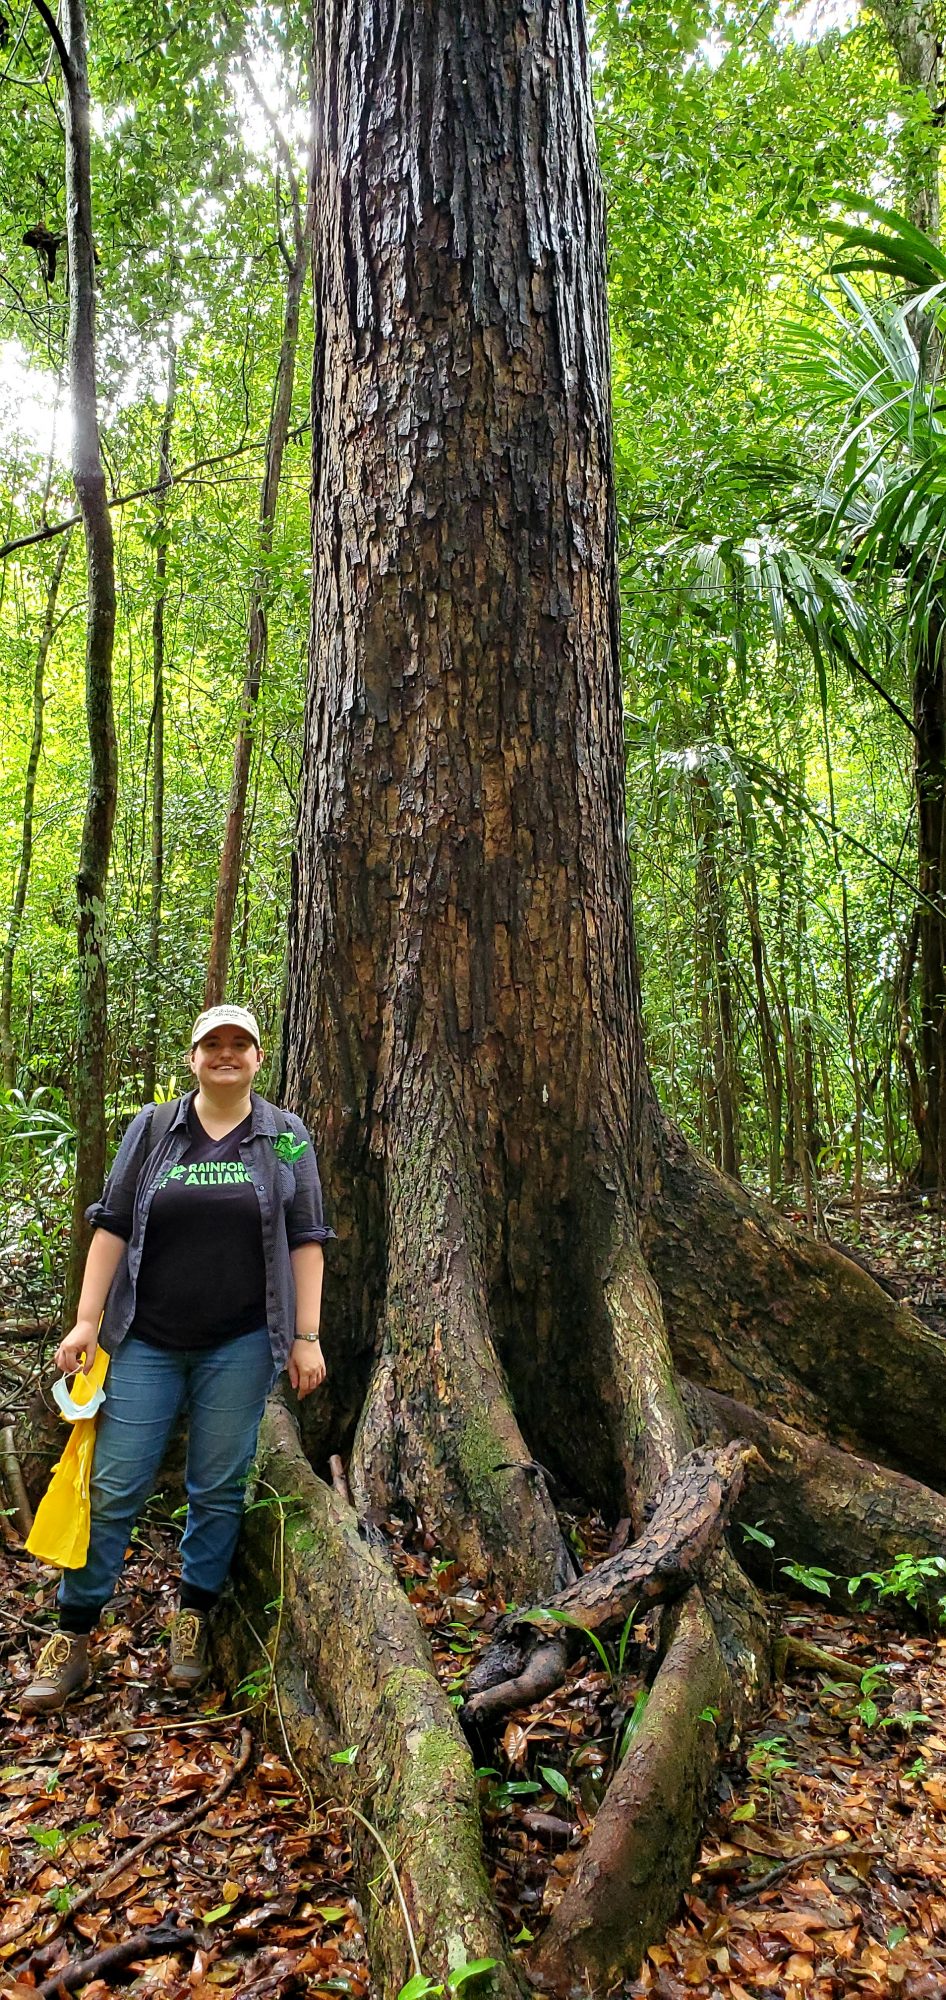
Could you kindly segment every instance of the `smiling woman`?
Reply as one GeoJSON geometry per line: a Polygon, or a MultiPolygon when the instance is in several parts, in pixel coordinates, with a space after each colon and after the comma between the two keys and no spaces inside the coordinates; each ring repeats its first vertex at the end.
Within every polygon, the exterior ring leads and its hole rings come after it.
{"type": "Polygon", "coordinates": [[[64,1571],[59,1593],[60,1629],[44,1649],[20,1707],[26,1715],[59,1708],[90,1679],[89,1639],[120,1572],[132,1524],[155,1484],[172,1429],[180,1415],[188,1417],[187,1520],[183,1541],[180,1609],[172,1630],[169,1685],[184,1694],[198,1686],[207,1673],[210,1614],[227,1577],[242,1518],[243,1494],[267,1394],[282,1367],[301,1398],[321,1386],[327,1372],[319,1339],[324,1241],[334,1233],[324,1223],[317,1165],[309,1135],[299,1119],[274,1108],[251,1088],[263,1058],[257,1021],[247,1009],[222,1005],[205,1011],[195,1022],[189,1059],[197,1090],[168,1107],[148,1106],[131,1122],[103,1193],[87,1214],[94,1228],[75,1326],[57,1349],[56,1362],[65,1375],[89,1371],[100,1343],[111,1358],[92,1471],[90,1541],[83,1567],[64,1571]]]}

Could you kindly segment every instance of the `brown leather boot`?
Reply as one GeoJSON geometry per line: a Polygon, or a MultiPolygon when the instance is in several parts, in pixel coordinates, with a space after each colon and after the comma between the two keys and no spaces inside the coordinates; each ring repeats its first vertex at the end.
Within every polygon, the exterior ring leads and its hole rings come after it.
{"type": "Polygon", "coordinates": [[[41,1651],[33,1678],[20,1698],[19,1712],[26,1716],[60,1710],[72,1696],[85,1688],[91,1677],[92,1670],[88,1655],[89,1635],[58,1631],[47,1642],[41,1651]]]}
{"type": "Polygon", "coordinates": [[[202,1684],[209,1672],[209,1619],[206,1613],[187,1606],[179,1611],[174,1619],[171,1634],[168,1686],[176,1692],[189,1693],[202,1684]]]}

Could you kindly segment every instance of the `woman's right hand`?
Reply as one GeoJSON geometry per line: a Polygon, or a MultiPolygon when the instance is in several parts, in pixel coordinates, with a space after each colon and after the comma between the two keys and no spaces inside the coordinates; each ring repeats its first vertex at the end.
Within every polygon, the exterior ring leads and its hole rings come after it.
{"type": "Polygon", "coordinates": [[[98,1343],[98,1327],[90,1321],[79,1320],[71,1331],[64,1337],[56,1351],[55,1362],[60,1372],[67,1375],[76,1371],[82,1362],[82,1373],[88,1373],[95,1355],[98,1343]]]}

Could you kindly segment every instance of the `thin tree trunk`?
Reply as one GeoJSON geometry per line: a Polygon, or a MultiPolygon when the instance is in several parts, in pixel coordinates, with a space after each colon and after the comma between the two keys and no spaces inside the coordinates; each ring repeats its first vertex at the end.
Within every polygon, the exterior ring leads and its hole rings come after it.
{"type": "Polygon", "coordinates": [[[921,92],[928,102],[929,118],[912,120],[907,143],[905,186],[906,209],[911,221],[938,242],[940,230],[939,166],[941,145],[941,29],[934,0],[870,0],[872,9],[882,21],[896,57],[900,80],[906,90],[921,92]]]}
{"type": "MultiPolygon", "coordinates": [[[[271,589],[266,564],[271,552],[284,453],[289,430],[298,346],[300,313],[312,243],[313,216],[311,147],[307,167],[307,192],[303,209],[295,176],[288,166],[293,208],[293,255],[283,249],[287,272],[282,338],[271,410],[257,534],[259,557],[250,599],[247,655],[224,838],[219,864],[212,931],[204,995],[204,1006],[216,1005],[225,995],[234,917],[242,867],[246,803],[254,737],[255,717],[266,653],[268,630],[267,600],[271,589]]],[[[311,113],[313,131],[317,108],[312,102],[311,113]]]]}
{"type": "Polygon", "coordinates": [[[99,437],[94,326],[95,274],[91,181],[91,132],[84,0],[64,0],[65,36],[44,0],[32,0],[49,31],[59,57],[64,85],[66,224],[70,282],[68,348],[73,477],[85,535],[88,581],[86,664],[86,702],[90,755],[89,780],[77,878],[78,996],[74,1105],[77,1130],[77,1152],[70,1249],[64,1296],[64,1319],[71,1321],[78,1298],[88,1239],[84,1210],[101,1190],[105,1167],[105,1074],[108,1021],[105,949],[105,916],[108,869],[117,792],[117,757],[112,698],[112,658],[115,623],[114,544],[99,437]]]}
{"type": "Polygon", "coordinates": [[[172,480],[171,444],[176,398],[176,344],[172,333],[168,349],[168,381],[159,448],[159,502],[155,570],[156,593],[152,623],[152,656],[153,670],[151,728],[151,855],[148,936],[147,1011],[144,1047],[142,1093],[145,1104],[154,1100],[160,1031],[162,918],[164,859],[165,610],[168,539],[167,492],[172,480]]]}
{"type": "MultiPolygon", "coordinates": [[[[769,1003],[767,966],[759,903],[758,883],[754,859],[748,855],[741,875],[750,935],[750,948],[755,986],[759,1031],[760,1059],[767,1119],[768,1178],[770,1199],[775,1200],[781,1184],[781,1127],[784,1087],[777,1032],[769,1003]]],[[[749,822],[743,820],[743,836],[745,845],[749,822]]]]}
{"type": "Polygon", "coordinates": [[[920,1014],[919,1047],[925,1098],[921,1134],[920,1182],[925,1186],[946,1190],[946,655],[946,632],[938,596],[931,601],[926,629],[914,663],[915,779],[918,821],[918,883],[922,898],[918,906],[920,1014]]]}
{"type": "Polygon", "coordinates": [[[911,1015],[910,995],[918,952],[920,928],[920,906],[918,903],[904,946],[897,983],[898,1047],[901,1062],[906,1076],[911,1122],[923,1155],[926,1109],[922,1085],[913,1044],[913,1025],[911,1015]]]}
{"type": "Polygon", "coordinates": [[[694,825],[697,843],[697,869],[702,919],[705,928],[710,992],[712,1071],[712,1086],[718,1142],[718,1165],[738,1179],[740,1170],[737,1112],[738,1097],[731,971],[725,910],[717,857],[719,813],[711,785],[704,772],[696,772],[691,781],[694,799],[694,825]]]}
{"type": "Polygon", "coordinates": [[[12,995],[15,960],[27,897],[32,858],[34,801],[43,737],[45,694],[45,670],[55,625],[55,611],[71,537],[67,534],[60,541],[48,586],[43,622],[38,641],[34,665],[32,704],[32,733],[25,780],[18,870],[0,974],[0,1053],[4,1086],[10,1090],[16,1082],[16,1056],[12,1033],[12,995]]]}

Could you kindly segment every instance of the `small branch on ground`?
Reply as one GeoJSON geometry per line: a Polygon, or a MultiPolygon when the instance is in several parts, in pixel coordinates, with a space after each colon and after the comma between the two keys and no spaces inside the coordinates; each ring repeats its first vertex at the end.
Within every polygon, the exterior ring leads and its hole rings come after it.
{"type": "Polygon", "coordinates": [[[139,1958],[164,1955],[196,1945],[199,1935],[192,1928],[179,1928],[172,1918],[165,1917],[161,1925],[135,1932],[129,1937],[99,1951],[68,1962],[36,1988],[38,2000],[54,2000],[62,1991],[73,1992],[91,1981],[121,1970],[139,1958]]]}

